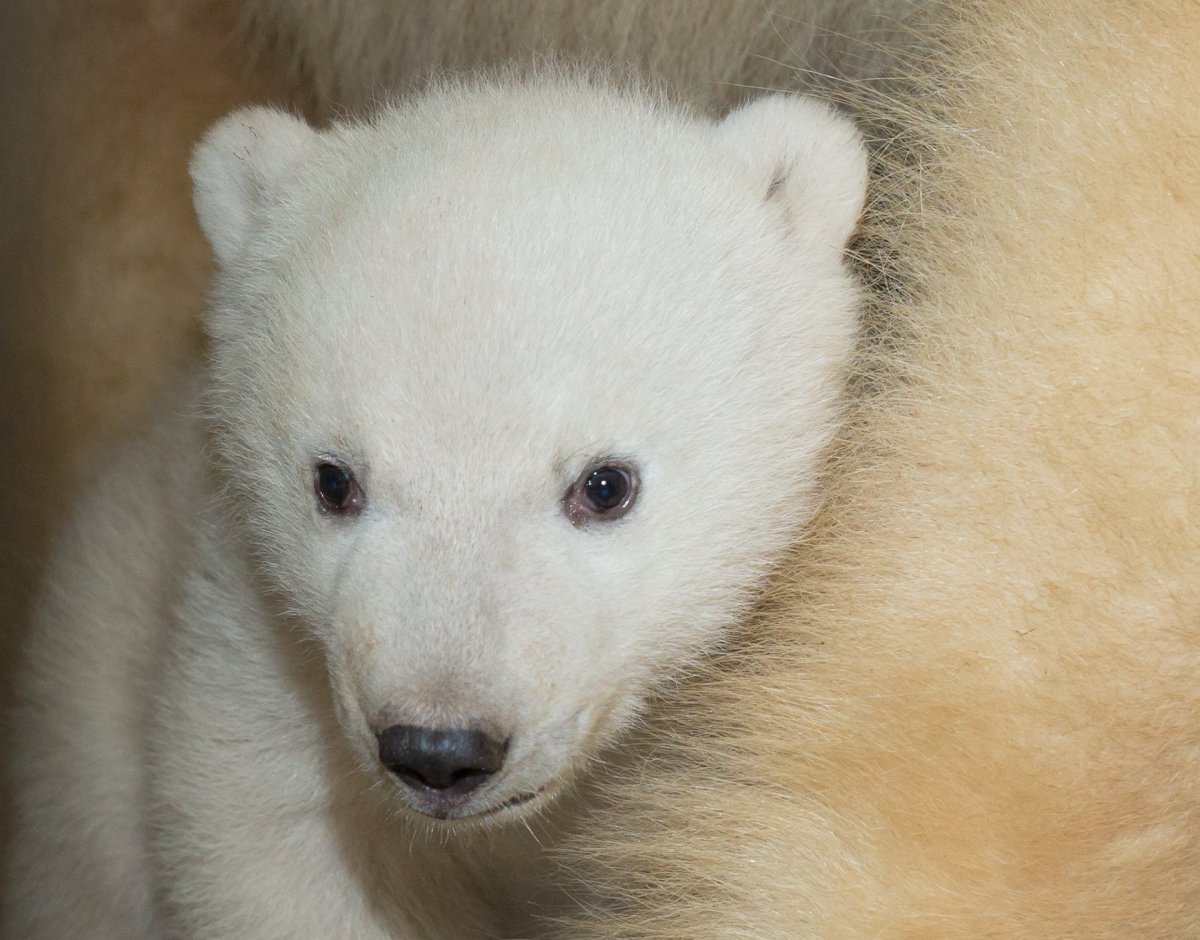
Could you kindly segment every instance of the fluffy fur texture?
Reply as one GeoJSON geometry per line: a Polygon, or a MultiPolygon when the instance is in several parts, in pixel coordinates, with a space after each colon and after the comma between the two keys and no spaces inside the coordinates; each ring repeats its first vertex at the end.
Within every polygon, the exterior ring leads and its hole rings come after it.
{"type": "MultiPolygon", "coordinates": [[[[61,0],[16,0],[0,4],[0,272],[0,439],[9,479],[20,480],[20,492],[4,512],[0,564],[0,708],[9,708],[11,679],[51,535],[61,527],[82,481],[94,475],[97,449],[111,447],[133,416],[143,413],[168,375],[194,359],[200,347],[199,317],[212,273],[211,253],[195,223],[186,166],[191,150],[204,128],[247,98],[287,101],[287,84],[248,66],[230,40],[237,24],[231,12],[212,7],[185,9],[175,0],[112,0],[78,3],[61,0]]],[[[0,843],[10,813],[0,811],[0,843]]]]}
{"type": "Polygon", "coordinates": [[[410,0],[401,4],[383,0],[239,0],[248,42],[273,53],[321,103],[356,108],[378,98],[383,89],[408,86],[440,72],[534,63],[546,55],[636,70],[642,79],[662,80],[676,93],[701,106],[723,111],[763,89],[793,89],[840,81],[891,77],[915,38],[913,26],[931,0],[648,0],[557,0],[551,4],[534,0],[410,0]]]}
{"type": "Polygon", "coordinates": [[[76,521],[33,635],[14,760],[18,784],[15,850],[5,907],[15,936],[319,936],[459,938],[522,928],[541,845],[520,819],[567,791],[580,767],[627,728],[649,691],[715,642],[745,611],[768,566],[808,518],[817,458],[832,434],[839,390],[858,319],[858,294],[842,261],[867,185],[865,150],[851,123],[810,98],[763,98],[716,124],[637,93],[556,75],[531,82],[447,86],[371,120],[318,133],[297,119],[262,109],[236,113],[209,134],[193,162],[198,215],[222,266],[211,315],[212,361],[205,385],[218,468],[206,482],[203,440],[185,394],[153,434],[107,471],[76,521]],[[502,771],[462,799],[397,782],[380,764],[378,735],[392,725],[482,729],[508,744],[502,771]],[[562,504],[574,481],[618,458],[641,478],[633,509],[618,521],[572,519],[562,504]],[[333,462],[355,471],[364,508],[353,517],[321,509],[313,469],[333,462]],[[431,817],[449,820],[431,841],[431,817]]]}
{"type": "Polygon", "coordinates": [[[946,36],[952,55],[902,120],[926,139],[918,170],[898,168],[899,222],[880,220],[904,263],[913,294],[887,309],[894,339],[864,352],[874,394],[862,396],[830,474],[830,501],[739,653],[716,665],[713,678],[673,697],[644,767],[615,781],[608,825],[591,827],[575,851],[598,866],[611,891],[574,936],[660,938],[1180,938],[1200,935],[1200,555],[1197,403],[1200,399],[1200,227],[1197,81],[1200,8],[1176,2],[1006,3],[974,5],[946,36]],[[898,373],[899,380],[881,392],[877,376],[898,373]]]}
{"type": "Polygon", "coordinates": [[[214,10],[183,11],[176,2],[17,2],[0,4],[0,119],[6,129],[0,147],[0,432],[10,477],[22,480],[21,493],[6,512],[0,558],[0,662],[7,671],[50,533],[60,525],[78,479],[91,476],[90,458],[100,442],[107,444],[162,383],[162,376],[195,358],[200,342],[199,316],[212,272],[211,254],[195,223],[186,168],[191,148],[207,126],[248,97],[283,96],[284,86],[246,68],[229,43],[235,20],[214,10]]]}

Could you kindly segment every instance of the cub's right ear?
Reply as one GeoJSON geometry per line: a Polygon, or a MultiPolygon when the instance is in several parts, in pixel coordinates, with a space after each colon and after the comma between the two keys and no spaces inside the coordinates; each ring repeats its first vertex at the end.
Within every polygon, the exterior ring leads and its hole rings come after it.
{"type": "Polygon", "coordinates": [[[235,111],[209,130],[195,150],[190,167],[197,217],[220,265],[227,268],[241,253],[262,209],[275,199],[283,182],[303,160],[319,134],[299,118],[262,106],[235,111]]]}

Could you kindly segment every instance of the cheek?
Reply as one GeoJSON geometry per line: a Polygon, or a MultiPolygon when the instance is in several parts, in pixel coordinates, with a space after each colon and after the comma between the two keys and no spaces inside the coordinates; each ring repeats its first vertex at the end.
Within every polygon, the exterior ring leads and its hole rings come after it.
{"type": "Polygon", "coordinates": [[[323,518],[294,493],[275,502],[274,507],[250,522],[250,535],[261,570],[267,580],[283,599],[288,610],[299,616],[308,631],[318,634],[325,634],[354,569],[355,559],[356,531],[344,520],[323,518]]]}
{"type": "Polygon", "coordinates": [[[326,630],[336,608],[345,571],[349,566],[349,548],[339,539],[331,538],[325,533],[313,532],[311,527],[298,528],[284,535],[285,544],[280,560],[275,566],[275,577],[292,610],[304,618],[309,628],[320,634],[326,630]]]}

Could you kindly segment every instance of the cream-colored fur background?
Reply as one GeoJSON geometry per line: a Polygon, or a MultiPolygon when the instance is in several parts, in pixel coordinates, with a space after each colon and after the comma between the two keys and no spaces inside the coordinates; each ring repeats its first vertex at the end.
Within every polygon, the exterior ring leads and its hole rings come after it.
{"type": "Polygon", "coordinates": [[[934,146],[922,173],[901,175],[911,216],[894,236],[916,297],[889,310],[912,340],[863,361],[873,373],[899,366],[905,378],[875,397],[862,397],[833,471],[831,503],[781,584],[741,663],[693,689],[643,776],[618,782],[608,827],[591,828],[577,848],[584,858],[600,860],[622,909],[594,920],[581,935],[598,937],[1047,938],[1182,938],[1200,935],[1200,345],[1200,206],[1199,7],[1175,2],[1006,3],[982,4],[947,36],[952,57],[913,115],[934,146]]]}
{"type": "MultiPolygon", "coordinates": [[[[830,475],[830,502],[813,533],[781,576],[771,606],[727,660],[667,703],[644,769],[613,781],[613,809],[573,846],[621,904],[588,919],[581,937],[1184,937],[1200,935],[1200,702],[1200,425],[1200,205],[1199,9],[1188,0],[995,1],[968,5],[927,88],[894,110],[918,138],[917,161],[896,170],[891,216],[872,231],[899,251],[906,286],[863,359],[866,380],[830,475]]],[[[16,1],[0,13],[3,125],[0,343],[6,498],[3,662],[9,665],[45,540],[96,445],[152,399],[160,377],[194,349],[209,260],[189,215],[186,154],[204,126],[237,103],[268,98],[318,111],[364,99],[354,62],[373,80],[386,67],[321,32],[297,34],[280,0],[263,0],[250,27],[267,49],[306,49],[290,72],[268,52],[246,66],[246,15],[215,3],[16,1]]],[[[611,51],[632,36],[656,38],[629,55],[635,62],[697,49],[670,78],[691,84],[714,42],[670,32],[676,6],[660,5],[663,19],[612,20],[567,49],[611,51]]],[[[461,10],[442,27],[424,21],[425,49],[454,49],[484,28],[461,10]]],[[[757,83],[757,59],[740,51],[711,72],[757,83]]],[[[534,44],[516,28],[488,35],[486,58],[534,44]]],[[[403,81],[439,61],[469,65],[474,53],[439,52],[393,80],[403,81]]]]}

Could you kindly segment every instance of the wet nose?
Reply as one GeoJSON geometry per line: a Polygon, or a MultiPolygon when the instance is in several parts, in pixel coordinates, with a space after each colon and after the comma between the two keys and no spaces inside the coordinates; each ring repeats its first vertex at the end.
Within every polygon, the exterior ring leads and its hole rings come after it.
{"type": "Polygon", "coordinates": [[[481,785],[502,768],[508,742],[498,740],[480,731],[466,728],[437,729],[395,724],[378,734],[380,762],[407,785],[416,789],[458,796],[465,795],[481,785]]]}

